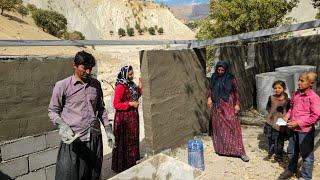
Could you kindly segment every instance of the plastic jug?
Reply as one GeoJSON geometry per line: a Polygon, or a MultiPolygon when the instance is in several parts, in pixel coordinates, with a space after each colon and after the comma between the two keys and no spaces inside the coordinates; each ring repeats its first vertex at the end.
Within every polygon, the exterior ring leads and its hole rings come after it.
{"type": "Polygon", "coordinates": [[[194,167],[203,171],[204,171],[205,167],[204,164],[203,146],[203,142],[199,139],[193,138],[188,141],[188,164],[194,167]]]}

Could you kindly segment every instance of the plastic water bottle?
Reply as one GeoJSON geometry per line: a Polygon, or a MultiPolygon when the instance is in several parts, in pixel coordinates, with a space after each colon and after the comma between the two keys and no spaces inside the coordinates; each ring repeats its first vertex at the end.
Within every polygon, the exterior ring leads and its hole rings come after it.
{"type": "Polygon", "coordinates": [[[205,168],[204,163],[203,146],[203,142],[199,139],[193,138],[188,141],[188,164],[194,167],[203,171],[204,171],[205,168]]]}

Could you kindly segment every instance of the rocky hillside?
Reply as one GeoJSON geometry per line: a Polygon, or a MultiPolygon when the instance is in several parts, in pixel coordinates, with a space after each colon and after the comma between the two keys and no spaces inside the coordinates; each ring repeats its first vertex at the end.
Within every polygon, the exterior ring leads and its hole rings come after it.
{"type": "MultiPolygon", "coordinates": [[[[18,13],[5,11],[3,15],[0,15],[0,39],[15,40],[27,39],[38,40],[48,39],[49,40],[59,40],[55,37],[42,31],[42,29],[38,28],[33,21],[33,19],[29,16],[23,18],[18,13]]],[[[0,56],[7,55],[73,55],[78,51],[82,49],[77,47],[65,47],[59,46],[55,47],[45,46],[38,46],[32,47],[0,47],[0,56]]]]}
{"type": "Polygon", "coordinates": [[[155,0],[155,2],[168,4],[170,6],[180,6],[191,5],[200,4],[209,3],[209,0],[155,0]]]}
{"type": "MultiPolygon", "coordinates": [[[[68,21],[68,31],[79,31],[83,33],[87,39],[115,39],[119,38],[118,33],[117,34],[119,28],[127,29],[127,27],[135,28],[137,23],[141,28],[158,27],[163,27],[164,31],[164,35],[161,35],[167,39],[194,39],[194,33],[180,21],[176,19],[168,9],[157,4],[140,0],[89,0],[22,0],[26,3],[34,4],[39,8],[47,9],[56,11],[64,15],[68,21]]],[[[161,39],[160,35],[158,36],[152,36],[151,39],[161,39]]]]}
{"type": "Polygon", "coordinates": [[[289,17],[293,17],[297,23],[308,21],[315,20],[315,15],[316,17],[317,10],[314,8],[313,7],[311,3],[311,0],[300,0],[298,6],[292,10],[292,12],[288,14],[289,17]]]}
{"type": "Polygon", "coordinates": [[[177,6],[170,6],[170,10],[175,16],[175,17],[184,22],[187,22],[193,20],[198,20],[203,18],[207,16],[209,13],[210,7],[209,9],[209,4],[197,4],[193,5],[177,6]]]}

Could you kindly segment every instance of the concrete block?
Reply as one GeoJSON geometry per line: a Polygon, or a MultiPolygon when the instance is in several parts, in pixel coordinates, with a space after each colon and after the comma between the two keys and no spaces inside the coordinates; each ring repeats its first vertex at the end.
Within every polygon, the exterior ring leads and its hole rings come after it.
{"type": "Polygon", "coordinates": [[[53,148],[48,150],[36,153],[29,156],[29,167],[30,171],[36,170],[47,166],[55,164],[57,159],[58,149],[59,148],[53,148]]]}
{"type": "Polygon", "coordinates": [[[14,159],[8,161],[4,161],[0,163],[0,172],[12,178],[14,178],[18,176],[20,176],[24,174],[28,173],[28,157],[24,156],[26,157],[22,157],[14,159]]]}
{"type": "Polygon", "coordinates": [[[18,157],[36,152],[43,150],[46,148],[46,143],[44,134],[40,136],[31,136],[22,138],[6,143],[2,144],[0,148],[1,148],[1,150],[2,160],[6,160],[18,157]]]}
{"type": "Polygon", "coordinates": [[[55,180],[55,175],[56,165],[51,165],[53,166],[46,167],[46,180],[55,180]]]}
{"type": "Polygon", "coordinates": [[[30,173],[16,178],[16,180],[46,180],[46,178],[45,169],[43,168],[44,169],[40,169],[36,171],[30,172],[30,173]]]}
{"type": "Polygon", "coordinates": [[[182,179],[187,180],[200,179],[204,176],[204,172],[199,170],[192,167],[187,164],[175,159],[161,153],[157,155],[135,166],[134,166],[127,170],[109,179],[111,180],[134,179],[157,179],[161,180],[172,179],[182,179]]]}
{"type": "Polygon", "coordinates": [[[61,140],[59,134],[58,135],[58,130],[53,131],[49,132],[45,135],[46,139],[46,146],[47,148],[51,148],[59,146],[61,140]]]}

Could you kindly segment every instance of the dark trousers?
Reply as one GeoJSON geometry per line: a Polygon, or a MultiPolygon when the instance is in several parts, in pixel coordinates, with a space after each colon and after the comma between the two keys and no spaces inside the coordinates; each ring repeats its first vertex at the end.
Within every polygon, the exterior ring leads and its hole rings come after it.
{"type": "Polygon", "coordinates": [[[303,161],[302,165],[301,174],[302,178],[306,179],[307,180],[312,179],[312,175],[314,160],[314,129],[313,129],[309,132],[292,132],[290,136],[289,137],[288,156],[289,160],[289,164],[288,169],[292,172],[296,172],[298,164],[299,154],[301,155],[303,161]]]}
{"type": "Polygon", "coordinates": [[[284,143],[285,139],[284,138],[281,134],[276,138],[275,139],[271,137],[268,138],[269,142],[269,155],[273,154],[277,155],[274,157],[281,159],[283,158],[283,153],[284,143]]]}
{"type": "Polygon", "coordinates": [[[60,143],[60,147],[57,159],[55,178],[57,180],[99,180],[101,171],[103,156],[102,136],[100,135],[95,137],[92,137],[90,141],[83,142],[78,139],[74,141],[74,142],[70,144],[66,144],[62,142],[60,143]]]}

